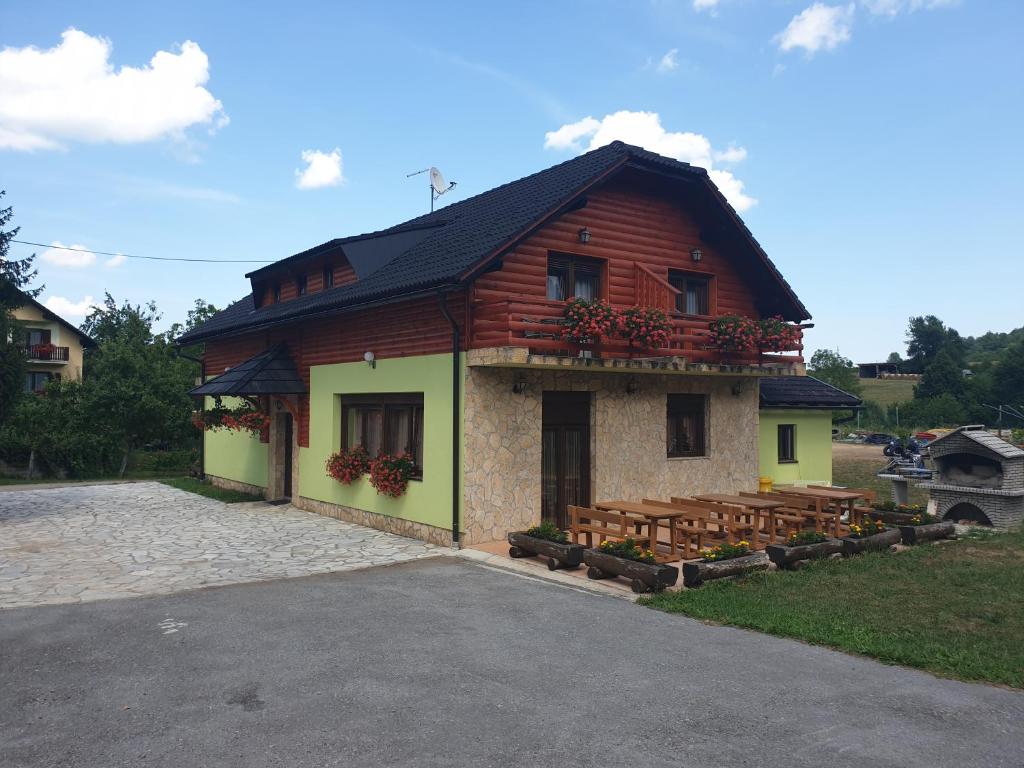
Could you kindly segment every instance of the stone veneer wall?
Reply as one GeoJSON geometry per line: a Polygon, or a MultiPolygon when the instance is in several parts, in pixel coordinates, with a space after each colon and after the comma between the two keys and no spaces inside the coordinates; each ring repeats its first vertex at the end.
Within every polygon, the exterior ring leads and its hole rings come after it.
{"type": "Polygon", "coordinates": [[[542,396],[544,390],[592,391],[591,438],[592,500],[662,498],[702,493],[752,491],[757,489],[758,461],[758,379],[719,376],[569,372],[489,367],[467,367],[465,381],[465,413],[463,543],[470,544],[502,539],[508,531],[535,525],[540,519],[542,396]],[[665,457],[667,394],[671,392],[709,394],[709,457],[673,459],[665,457]],[[525,394],[513,394],[512,385],[518,381],[526,382],[525,394]],[[637,384],[637,393],[627,394],[625,390],[630,380],[637,384]],[[738,396],[731,393],[736,383],[742,388],[738,396]]]}
{"type": "Polygon", "coordinates": [[[395,534],[423,540],[433,544],[451,546],[451,531],[393,516],[380,514],[299,496],[294,496],[292,503],[295,507],[321,515],[373,528],[395,534]]]}
{"type": "Polygon", "coordinates": [[[214,475],[207,474],[206,478],[212,485],[229,490],[233,490],[244,493],[265,497],[266,493],[266,489],[262,486],[254,485],[214,475]]]}

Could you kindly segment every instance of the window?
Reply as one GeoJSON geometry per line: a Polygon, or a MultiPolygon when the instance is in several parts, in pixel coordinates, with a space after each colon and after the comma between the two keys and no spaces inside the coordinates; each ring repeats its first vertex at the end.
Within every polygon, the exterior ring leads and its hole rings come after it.
{"type": "Polygon", "coordinates": [[[796,426],[793,424],[780,424],[778,427],[778,462],[783,463],[791,463],[796,462],[796,426]]]}
{"type": "Polygon", "coordinates": [[[547,285],[547,298],[551,300],[566,300],[573,297],[590,300],[601,298],[601,263],[591,259],[562,255],[550,255],[548,262],[547,285]]]}
{"type": "Polygon", "coordinates": [[[27,346],[34,347],[39,345],[51,343],[51,331],[48,329],[26,328],[26,338],[27,346]]]}
{"type": "Polygon", "coordinates": [[[59,375],[46,372],[28,372],[25,374],[23,391],[26,393],[40,393],[44,391],[47,384],[50,380],[59,379],[59,375]]]}
{"type": "Polygon", "coordinates": [[[272,288],[273,302],[278,304],[281,300],[281,287],[280,283],[275,283],[272,288]]]}
{"type": "Polygon", "coordinates": [[[666,448],[668,457],[701,457],[707,455],[706,424],[707,396],[688,394],[668,394],[667,399],[667,415],[666,448]]]}
{"type": "Polygon", "coordinates": [[[424,410],[422,393],[363,395],[342,395],[342,445],[346,450],[361,444],[372,457],[385,453],[395,454],[408,453],[413,457],[415,468],[414,477],[422,480],[423,454],[423,428],[424,410]]]}
{"type": "Polygon", "coordinates": [[[296,287],[297,295],[300,296],[307,294],[307,277],[304,273],[303,275],[299,275],[296,279],[296,287]]]}
{"type": "Polygon", "coordinates": [[[323,283],[324,289],[330,288],[334,286],[334,272],[332,267],[329,265],[324,268],[323,273],[323,283]]]}
{"type": "Polygon", "coordinates": [[[681,313],[693,315],[710,315],[709,296],[710,278],[703,276],[693,275],[688,273],[670,270],[668,280],[671,285],[681,292],[676,297],[676,310],[681,313]]]}

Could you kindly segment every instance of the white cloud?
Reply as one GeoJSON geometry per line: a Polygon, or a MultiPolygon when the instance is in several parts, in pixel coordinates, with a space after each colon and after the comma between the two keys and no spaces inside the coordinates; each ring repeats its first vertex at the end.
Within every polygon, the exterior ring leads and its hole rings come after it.
{"type": "Polygon", "coordinates": [[[80,317],[84,318],[91,310],[94,305],[93,296],[87,296],[79,302],[74,302],[66,298],[58,296],[51,296],[43,303],[47,308],[56,314],[64,318],[73,317],[80,317]]]}
{"type": "Polygon", "coordinates": [[[831,6],[816,2],[791,19],[784,30],[774,38],[782,51],[789,51],[801,47],[809,56],[820,50],[831,50],[850,39],[855,5],[851,3],[845,6],[831,6]]]}
{"type": "Polygon", "coordinates": [[[667,73],[678,68],[679,64],[678,59],[678,48],[673,48],[666,53],[661,59],[656,68],[657,72],[662,73],[667,73]]]}
{"type": "Polygon", "coordinates": [[[715,10],[720,0],[693,0],[692,5],[695,11],[715,10]]]}
{"type": "Polygon", "coordinates": [[[895,16],[905,11],[911,13],[921,10],[931,10],[944,7],[949,7],[959,4],[959,0],[860,0],[862,5],[871,13],[877,15],[895,16]]]}
{"type": "Polygon", "coordinates": [[[108,268],[115,268],[119,267],[124,264],[127,259],[123,254],[118,254],[104,261],[104,266],[108,268]]]}
{"type": "Polygon", "coordinates": [[[301,153],[301,160],[307,164],[306,168],[296,170],[296,186],[300,189],[313,189],[339,185],[344,181],[342,171],[342,157],[340,149],[336,148],[328,153],[318,150],[306,150],[301,153]]]}
{"type": "Polygon", "coordinates": [[[587,149],[595,149],[616,140],[644,147],[648,150],[705,168],[731,204],[740,212],[747,210],[758,202],[744,192],[744,184],[730,172],[713,169],[716,159],[722,162],[738,162],[746,157],[746,150],[740,147],[731,146],[723,152],[715,152],[709,139],[700,134],[689,132],[671,132],[664,130],[659,113],[623,110],[606,116],[599,120],[589,116],[575,123],[568,124],[545,134],[545,148],[560,150],[583,151],[582,141],[589,138],[587,149]]]}
{"type": "Polygon", "coordinates": [[[221,103],[204,86],[209,77],[209,58],[195,42],[185,41],[178,52],[157,51],[146,66],[116,68],[111,61],[112,42],[71,28],[63,33],[61,43],[51,49],[5,47],[0,53],[0,148],[23,150],[57,149],[72,141],[88,142],[136,143],[156,140],[165,137],[182,138],[187,127],[208,123],[212,131],[228,123],[221,103]]]}
{"type": "Polygon", "coordinates": [[[76,268],[82,268],[92,266],[96,261],[96,255],[85,246],[81,244],[74,244],[67,246],[60,242],[55,240],[48,249],[40,255],[42,261],[61,267],[76,268]]]}

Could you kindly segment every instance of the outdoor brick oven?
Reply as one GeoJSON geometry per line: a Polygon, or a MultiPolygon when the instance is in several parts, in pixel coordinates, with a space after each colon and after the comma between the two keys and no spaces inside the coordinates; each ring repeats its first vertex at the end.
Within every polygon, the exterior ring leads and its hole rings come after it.
{"type": "Polygon", "coordinates": [[[991,434],[980,425],[962,427],[930,443],[929,450],[938,472],[931,482],[922,483],[920,487],[928,489],[937,506],[936,513],[940,518],[957,521],[968,520],[1002,529],[1019,527],[1024,521],[1024,451],[991,434]]]}

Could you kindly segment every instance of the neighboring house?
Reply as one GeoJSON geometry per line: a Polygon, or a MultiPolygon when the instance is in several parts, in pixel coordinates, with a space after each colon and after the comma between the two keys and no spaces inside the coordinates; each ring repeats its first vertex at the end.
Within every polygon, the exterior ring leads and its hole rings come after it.
{"type": "Polygon", "coordinates": [[[252,293],[179,339],[180,344],[205,343],[204,381],[192,394],[260,397],[272,419],[263,441],[233,431],[206,432],[205,471],[220,486],[262,489],[268,498],[289,497],[298,507],[441,543],[490,541],[548,518],[564,525],[567,504],[756,489],[758,473],[758,381],[762,376],[803,374],[799,343],[790,354],[722,353],[710,344],[708,324],[716,315],[779,316],[798,324],[810,315],[703,169],[616,142],[550,168],[385,230],[330,241],[250,273],[252,293]],[[641,352],[620,342],[583,352],[558,336],[566,298],[603,297],[617,307],[652,306],[669,311],[673,333],[663,348],[641,352]],[[374,451],[411,452],[418,474],[400,499],[378,495],[365,478],[346,487],[325,475],[325,462],[333,451],[359,443],[374,451]]]}
{"type": "Polygon", "coordinates": [[[859,398],[811,376],[762,378],[760,382],[759,446],[760,452],[760,476],[771,478],[775,484],[830,484],[832,480],[832,411],[858,408],[863,404],[859,398]]]}
{"type": "Polygon", "coordinates": [[[14,310],[14,317],[24,326],[28,366],[24,386],[25,392],[41,392],[50,379],[81,379],[83,370],[83,350],[96,344],[90,337],[31,297],[25,295],[23,305],[14,310]]]}

